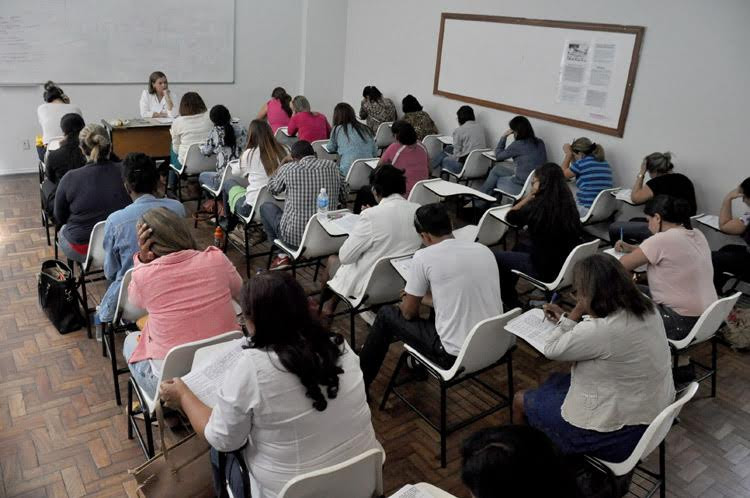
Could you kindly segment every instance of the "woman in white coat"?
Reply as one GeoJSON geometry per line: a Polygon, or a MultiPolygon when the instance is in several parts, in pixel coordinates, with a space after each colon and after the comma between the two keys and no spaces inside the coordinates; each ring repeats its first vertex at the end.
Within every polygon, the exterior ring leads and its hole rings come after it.
{"type": "Polygon", "coordinates": [[[178,115],[178,107],[174,105],[174,99],[169,88],[166,75],[160,71],[156,71],[150,74],[148,86],[141,94],[139,106],[141,118],[165,118],[169,117],[173,118],[178,115]]]}

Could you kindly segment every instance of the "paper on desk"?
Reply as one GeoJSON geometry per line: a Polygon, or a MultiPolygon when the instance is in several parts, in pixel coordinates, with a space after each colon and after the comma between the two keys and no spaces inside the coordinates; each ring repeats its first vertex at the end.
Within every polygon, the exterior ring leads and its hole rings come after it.
{"type": "Polygon", "coordinates": [[[426,493],[415,486],[410,484],[408,484],[398,490],[395,494],[391,495],[391,498],[431,498],[431,495],[426,493]]]}
{"type": "Polygon", "coordinates": [[[436,138],[441,142],[446,145],[453,145],[453,137],[449,135],[444,135],[446,136],[440,136],[436,138]]]}
{"type": "Polygon", "coordinates": [[[408,257],[396,259],[392,259],[391,262],[392,265],[397,271],[404,280],[408,280],[407,279],[412,263],[412,256],[408,256],[408,257]]]}
{"type": "Polygon", "coordinates": [[[164,124],[171,124],[174,120],[174,118],[170,117],[161,117],[157,118],[153,118],[159,123],[164,124]]]}
{"type": "Polygon", "coordinates": [[[349,234],[353,231],[356,224],[359,219],[359,215],[351,213],[348,213],[334,219],[329,218],[329,222],[331,223],[343,232],[349,234]]]}
{"type": "MultiPolygon", "coordinates": [[[[609,249],[603,251],[603,252],[612,256],[619,260],[628,253],[626,253],[617,251],[614,247],[609,249]]],[[[642,265],[632,270],[636,273],[641,273],[647,271],[647,265],[642,265]]]]}
{"type": "Polygon", "coordinates": [[[720,231],[719,217],[716,215],[710,215],[706,214],[695,219],[703,224],[720,231]]]}
{"type": "Polygon", "coordinates": [[[632,193],[632,189],[619,189],[615,194],[615,198],[619,200],[631,203],[633,202],[631,197],[632,193]]]}
{"type": "Polygon", "coordinates": [[[505,327],[507,331],[523,339],[537,350],[543,353],[545,344],[546,344],[552,331],[556,328],[556,323],[545,318],[543,309],[535,308],[528,311],[516,318],[508,322],[505,327]]]}
{"type": "Polygon", "coordinates": [[[225,377],[228,373],[236,364],[243,353],[242,345],[246,343],[244,339],[240,339],[227,344],[229,348],[220,350],[214,357],[210,358],[202,365],[182,377],[183,381],[199,399],[209,407],[215,407],[217,400],[217,394],[223,385],[225,377]]]}
{"type": "Polygon", "coordinates": [[[373,159],[365,161],[365,165],[366,164],[373,169],[374,169],[377,167],[379,160],[377,159],[373,159]]]}

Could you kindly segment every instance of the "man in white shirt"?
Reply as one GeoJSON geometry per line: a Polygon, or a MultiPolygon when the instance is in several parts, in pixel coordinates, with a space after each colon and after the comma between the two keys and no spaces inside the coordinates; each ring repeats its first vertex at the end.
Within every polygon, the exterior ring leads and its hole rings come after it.
{"type": "Polygon", "coordinates": [[[426,247],[416,252],[412,260],[402,300],[398,307],[386,306],[379,311],[360,355],[360,362],[367,391],[379,370],[392,340],[402,340],[442,367],[449,368],[453,365],[466,337],[476,323],[502,313],[498,268],[492,252],[485,246],[478,243],[458,240],[453,237],[451,221],[444,207],[438,203],[421,206],[415,213],[414,225],[426,247]],[[429,319],[419,317],[420,304],[432,306],[434,310],[429,319]]]}

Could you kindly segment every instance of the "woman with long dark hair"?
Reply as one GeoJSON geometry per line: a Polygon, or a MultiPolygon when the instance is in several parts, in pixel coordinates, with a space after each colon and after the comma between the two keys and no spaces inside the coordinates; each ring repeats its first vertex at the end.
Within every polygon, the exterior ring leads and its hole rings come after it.
{"type": "Polygon", "coordinates": [[[377,87],[368,85],[364,87],[362,95],[363,96],[360,107],[359,114],[360,119],[366,120],[367,126],[371,129],[374,134],[381,123],[386,122],[391,122],[397,120],[397,112],[394,104],[392,100],[384,97],[377,87]]]}
{"type": "Polygon", "coordinates": [[[200,146],[202,154],[208,156],[212,154],[216,155],[216,171],[201,172],[199,176],[199,182],[212,188],[217,188],[223,171],[231,160],[238,159],[247,142],[247,132],[240,124],[239,119],[233,119],[228,109],[222,105],[216,105],[209,111],[209,116],[214,126],[206,142],[200,146]]]}
{"type": "Polygon", "coordinates": [[[243,287],[241,302],[246,325],[250,336],[240,358],[226,377],[215,406],[210,407],[201,402],[179,378],[161,384],[161,398],[168,406],[183,409],[195,430],[219,451],[233,451],[242,448],[249,471],[253,497],[275,497],[282,487],[295,476],[342,462],[367,450],[380,447],[375,437],[358,359],[339,334],[328,333],[310,314],[304,289],[289,273],[265,272],[253,276],[243,287]]]}
{"type": "Polygon", "coordinates": [[[573,197],[559,166],[554,163],[546,163],[535,170],[530,192],[507,213],[506,220],[515,226],[524,227],[529,240],[518,243],[512,251],[497,251],[495,255],[499,266],[502,298],[506,308],[509,309],[519,305],[515,288],[518,278],[511,270],[518,270],[543,281],[549,281],[555,279],[571,250],[583,241],[583,230],[573,197]]]}
{"type": "Polygon", "coordinates": [[[339,168],[342,175],[346,176],[351,165],[356,159],[365,158],[372,158],[376,156],[377,150],[372,132],[368,127],[357,120],[354,109],[347,103],[341,103],[335,105],[333,117],[333,129],[328,143],[325,147],[331,152],[339,152],[339,168]]]}
{"type": "Polygon", "coordinates": [[[277,87],[273,89],[270,100],[263,105],[257,114],[256,119],[262,120],[266,119],[274,134],[279,127],[288,126],[291,117],[293,113],[292,109],[290,105],[292,98],[283,87],[277,87]]]}

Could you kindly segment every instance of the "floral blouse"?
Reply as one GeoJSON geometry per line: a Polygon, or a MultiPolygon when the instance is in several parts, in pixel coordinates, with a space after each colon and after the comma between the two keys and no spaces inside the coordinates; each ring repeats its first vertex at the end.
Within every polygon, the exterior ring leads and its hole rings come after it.
{"type": "Polygon", "coordinates": [[[207,156],[212,154],[216,154],[217,160],[217,172],[221,173],[230,161],[239,158],[247,143],[247,130],[242,127],[238,121],[233,121],[232,125],[235,135],[235,146],[231,147],[224,145],[225,141],[225,132],[223,127],[218,126],[214,126],[205,144],[201,145],[201,152],[207,156]]]}
{"type": "Polygon", "coordinates": [[[363,99],[361,103],[359,114],[360,119],[365,119],[368,126],[375,134],[380,123],[395,121],[397,118],[397,111],[391,99],[385,98],[378,101],[371,101],[367,99],[363,99]]]}
{"type": "Polygon", "coordinates": [[[423,111],[416,111],[414,112],[405,113],[402,119],[412,125],[416,132],[418,141],[422,141],[426,135],[438,134],[438,130],[435,124],[427,112],[423,111]]]}

